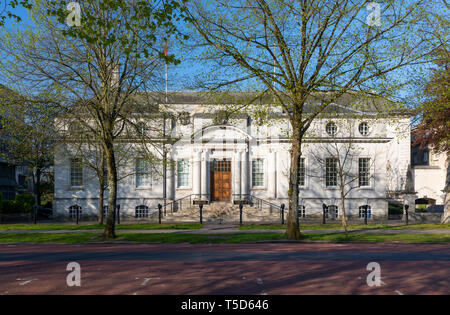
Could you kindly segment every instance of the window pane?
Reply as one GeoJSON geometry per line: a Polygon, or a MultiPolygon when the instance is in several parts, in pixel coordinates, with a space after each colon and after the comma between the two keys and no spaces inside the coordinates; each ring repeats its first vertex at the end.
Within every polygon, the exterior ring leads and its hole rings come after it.
{"type": "Polygon", "coordinates": [[[144,205],[140,205],[135,208],[135,217],[138,218],[143,218],[148,217],[149,212],[148,207],[144,205]]]}
{"type": "Polygon", "coordinates": [[[365,136],[369,134],[369,128],[368,123],[364,122],[359,125],[359,130],[360,134],[365,136]]]}
{"type": "Polygon", "coordinates": [[[337,186],[337,159],[335,158],[326,158],[326,186],[337,186]]]}
{"type": "Polygon", "coordinates": [[[305,186],[305,160],[304,158],[300,158],[299,169],[299,180],[300,186],[305,186]]]}
{"type": "Polygon", "coordinates": [[[137,187],[150,186],[150,178],[149,165],[148,161],[146,161],[141,159],[136,161],[136,185],[137,187]]]}
{"type": "Polygon", "coordinates": [[[335,123],[331,122],[326,125],[326,132],[330,135],[335,135],[337,131],[337,127],[335,123]]]}
{"type": "Polygon", "coordinates": [[[264,186],[264,160],[262,159],[257,159],[252,161],[252,185],[253,187],[260,186],[264,186]]]}
{"type": "MultiPolygon", "coordinates": [[[[359,209],[359,218],[364,218],[364,212],[365,208],[364,206],[360,206],[359,209]]],[[[367,218],[371,218],[371,206],[368,206],[367,213],[367,218]]]]}
{"type": "Polygon", "coordinates": [[[187,186],[189,186],[189,161],[187,160],[179,160],[177,164],[177,173],[178,171],[177,181],[178,187],[187,186]]]}
{"type": "Polygon", "coordinates": [[[72,158],[71,161],[71,172],[70,174],[71,186],[77,187],[83,185],[82,163],[82,162],[81,158],[72,158]]]}
{"type": "Polygon", "coordinates": [[[370,186],[370,158],[360,158],[359,161],[359,186],[370,186]]]}

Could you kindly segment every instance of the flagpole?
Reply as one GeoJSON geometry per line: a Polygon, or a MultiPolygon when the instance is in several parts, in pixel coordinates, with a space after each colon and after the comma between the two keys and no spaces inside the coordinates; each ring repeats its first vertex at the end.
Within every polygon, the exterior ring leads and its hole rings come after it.
{"type": "Polygon", "coordinates": [[[168,78],[167,63],[165,65],[165,101],[167,105],[168,100],[167,96],[168,92],[168,78]]]}
{"type": "MultiPolygon", "coordinates": [[[[168,93],[168,73],[167,60],[165,60],[165,102],[167,105],[168,99],[167,95],[168,93]]],[[[167,41],[165,41],[164,44],[164,54],[166,57],[168,56],[167,41]]]]}

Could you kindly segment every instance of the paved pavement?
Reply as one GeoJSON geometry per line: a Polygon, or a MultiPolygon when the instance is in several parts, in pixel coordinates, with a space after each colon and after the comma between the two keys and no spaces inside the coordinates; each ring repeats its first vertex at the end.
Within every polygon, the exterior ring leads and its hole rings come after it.
{"type": "Polygon", "coordinates": [[[192,294],[406,294],[450,294],[450,244],[377,244],[267,243],[263,244],[81,244],[77,245],[61,244],[0,244],[0,294],[192,294]],[[81,267],[81,287],[67,286],[66,279],[70,272],[66,270],[69,262],[78,262],[81,267]],[[367,270],[368,262],[377,262],[381,269],[381,286],[368,286],[366,279],[373,270],[367,270]]]}

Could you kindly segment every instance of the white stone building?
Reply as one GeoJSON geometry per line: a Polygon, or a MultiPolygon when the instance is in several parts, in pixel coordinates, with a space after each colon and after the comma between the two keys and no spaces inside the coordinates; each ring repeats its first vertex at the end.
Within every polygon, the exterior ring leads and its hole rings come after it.
{"type": "MultiPolygon", "coordinates": [[[[269,122],[262,124],[251,114],[225,115],[218,103],[234,108],[252,98],[252,93],[230,93],[218,96],[197,92],[171,92],[168,96],[168,103],[159,108],[172,114],[171,118],[148,121],[137,113],[135,119],[141,123],[142,132],[154,133],[154,139],[161,137],[154,132],[155,128],[162,130],[165,124],[165,135],[177,140],[171,145],[166,145],[168,163],[165,171],[161,164],[151,167],[139,153],[139,149],[129,154],[127,162],[118,169],[123,176],[118,185],[118,202],[121,214],[138,217],[146,215],[146,211],[156,208],[158,203],[165,203],[187,196],[192,203],[202,200],[210,204],[247,200],[253,196],[277,205],[288,204],[290,132],[287,116],[279,109],[271,107],[269,122]]],[[[351,182],[352,189],[346,197],[346,213],[352,218],[360,218],[362,205],[368,204],[370,208],[370,219],[387,219],[389,196],[398,196],[405,189],[407,169],[410,164],[410,117],[407,111],[385,106],[376,100],[364,101],[355,93],[346,95],[328,108],[327,113],[315,119],[305,137],[302,149],[300,202],[303,207],[302,218],[317,218],[322,216],[322,204],[327,204],[330,217],[341,215],[336,163],[325,148],[334,143],[353,143],[358,149],[353,152],[349,167],[355,179],[351,182]],[[323,158],[324,166],[316,157],[323,158]]],[[[83,214],[96,216],[98,212],[98,183],[92,171],[78,163],[73,155],[60,153],[55,159],[55,190],[54,209],[57,215],[69,215],[69,209],[81,209],[83,214]]],[[[255,104],[269,104],[273,98],[258,98],[255,104]]],[[[154,144],[153,152],[163,152],[154,144]]],[[[316,105],[312,100],[307,107],[316,105]]],[[[79,160],[87,157],[78,155],[79,160]]]]}
{"type": "Polygon", "coordinates": [[[423,148],[413,145],[411,154],[412,156],[411,160],[414,183],[414,189],[416,193],[416,209],[421,209],[425,210],[427,208],[434,212],[442,212],[444,206],[446,193],[445,192],[448,166],[447,153],[443,152],[437,152],[430,146],[423,148]],[[431,206],[435,206],[430,209],[431,206]]]}

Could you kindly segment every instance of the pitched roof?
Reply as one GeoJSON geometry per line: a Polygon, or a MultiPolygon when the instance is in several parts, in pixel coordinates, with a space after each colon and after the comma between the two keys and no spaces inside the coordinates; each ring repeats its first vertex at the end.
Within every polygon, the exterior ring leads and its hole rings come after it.
{"type": "MultiPolygon", "coordinates": [[[[222,92],[194,91],[171,91],[167,93],[167,104],[201,105],[240,104],[274,104],[273,97],[270,93],[230,91],[222,92]]],[[[412,111],[402,104],[397,102],[392,101],[374,94],[353,91],[345,93],[328,106],[325,112],[332,113],[349,113],[351,112],[372,113],[399,114],[410,115],[412,111]]],[[[333,96],[333,92],[317,92],[309,97],[303,111],[307,113],[313,112],[313,109],[324,101],[333,96]]],[[[164,92],[149,92],[147,93],[141,93],[141,97],[147,97],[147,102],[150,100],[156,104],[166,104],[165,100],[166,96],[164,92]]],[[[288,98],[286,95],[284,98],[288,102],[288,98]]]]}

